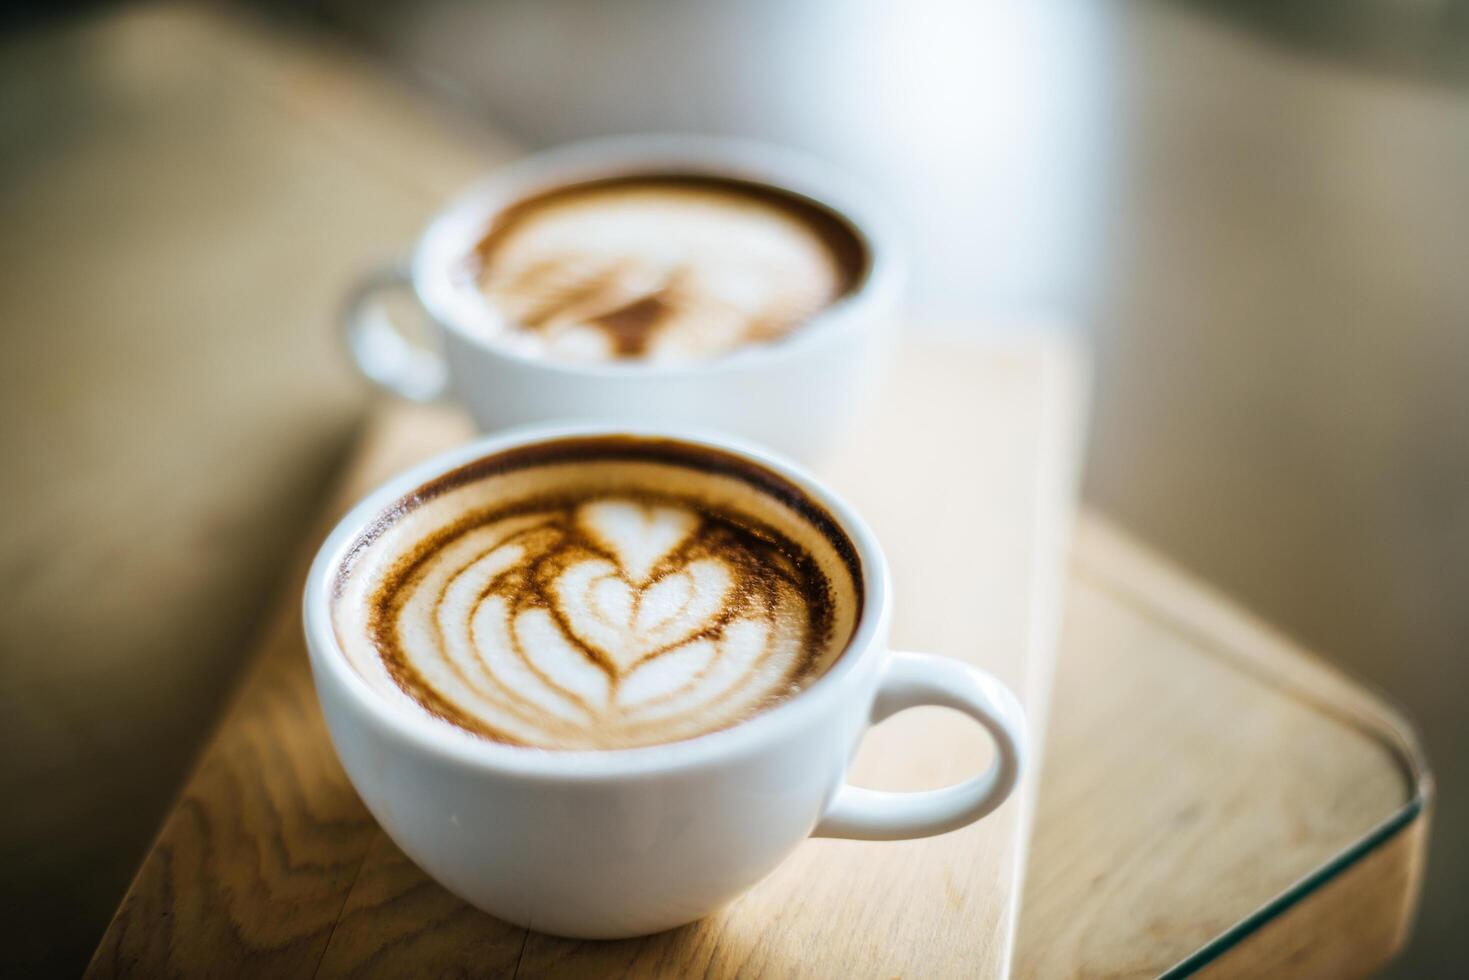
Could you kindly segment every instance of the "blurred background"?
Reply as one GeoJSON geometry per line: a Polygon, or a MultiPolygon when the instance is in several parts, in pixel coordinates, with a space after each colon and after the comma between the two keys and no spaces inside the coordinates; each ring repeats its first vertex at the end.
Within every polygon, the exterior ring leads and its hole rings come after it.
{"type": "Polygon", "coordinates": [[[1092,340],[1097,372],[1085,500],[1161,551],[1403,705],[1424,738],[1441,792],[1417,936],[1393,975],[1456,976],[1469,893],[1469,653],[1469,9],[1463,0],[1089,3],[1078,0],[679,3],[674,0],[315,2],[287,4],[7,4],[0,23],[0,731],[0,943],[30,974],[75,973],[85,962],[219,709],[358,425],[367,399],[336,348],[332,325],[343,290],[364,266],[403,247],[441,199],[480,172],[527,149],[604,132],[684,130],[757,136],[819,153],[880,185],[906,219],[914,249],[913,321],[973,325],[1065,322],[1092,340]]]}

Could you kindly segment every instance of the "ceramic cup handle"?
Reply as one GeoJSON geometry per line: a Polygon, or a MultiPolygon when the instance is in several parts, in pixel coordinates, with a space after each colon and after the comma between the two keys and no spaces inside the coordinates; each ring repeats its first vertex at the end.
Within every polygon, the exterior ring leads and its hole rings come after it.
{"type": "Polygon", "coordinates": [[[419,402],[435,401],[445,394],[448,382],[447,366],[441,352],[411,341],[389,313],[384,301],[394,293],[405,295],[417,306],[411,273],[406,262],[397,262],[382,267],[363,278],[349,296],[343,319],[346,343],[360,372],[377,385],[400,397],[419,402]]]}
{"type": "Polygon", "coordinates": [[[958,829],[987,815],[1007,799],[1019,779],[1025,752],[1025,724],[1022,708],[1010,690],[987,672],[951,658],[911,653],[892,653],[886,666],[870,717],[873,724],[907,708],[928,705],[953,708],[971,717],[989,732],[995,747],[995,760],[985,773],[946,788],[919,792],[884,792],[843,784],[815,830],[813,836],[874,840],[893,840],[926,837],[958,829]]]}

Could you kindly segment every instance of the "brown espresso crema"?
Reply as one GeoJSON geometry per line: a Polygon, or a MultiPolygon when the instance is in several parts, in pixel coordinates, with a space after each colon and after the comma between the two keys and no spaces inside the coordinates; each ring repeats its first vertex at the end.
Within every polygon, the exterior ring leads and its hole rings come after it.
{"type": "Polygon", "coordinates": [[[527,355],[584,362],[630,361],[681,363],[704,360],[781,339],[855,288],[866,272],[869,257],[860,236],[846,219],[807,198],[766,185],[728,178],[685,174],[657,174],[615,177],[564,186],[522,200],[501,211],[475,250],[471,267],[478,289],[502,323],[495,339],[527,355]]]}
{"type": "Polygon", "coordinates": [[[623,437],[577,437],[508,450],[453,470],[396,503],[353,544],[336,575],[332,614],[336,635],[352,666],[387,698],[491,740],[550,749],[613,749],[677,741],[732,726],[790,697],[826,670],[845,649],[861,613],[861,568],[850,541],[823,508],[783,478],[731,454],[670,440],[623,437]]]}

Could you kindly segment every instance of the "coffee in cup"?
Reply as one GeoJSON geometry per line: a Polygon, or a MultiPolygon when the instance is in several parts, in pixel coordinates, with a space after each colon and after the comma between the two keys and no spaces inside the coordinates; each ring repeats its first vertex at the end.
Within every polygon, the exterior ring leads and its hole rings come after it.
{"type": "Polygon", "coordinates": [[[754,345],[777,343],[852,290],[864,275],[868,258],[860,236],[844,218],[817,202],[769,184],[698,173],[654,173],[607,178],[552,188],[516,202],[500,211],[474,251],[466,270],[496,315],[492,340],[528,356],[587,362],[638,361],[680,365],[714,358],[754,345]]]}
{"type": "Polygon", "coordinates": [[[796,695],[840,657],[861,615],[862,571],[852,544],[825,509],[790,481],[718,449],[658,438],[602,436],[558,440],[501,452],[446,473],[395,502],[347,554],[340,569],[332,615],[339,643],[354,667],[387,699],[487,739],[543,749],[616,749],[672,742],[731,727],[796,695]]]}

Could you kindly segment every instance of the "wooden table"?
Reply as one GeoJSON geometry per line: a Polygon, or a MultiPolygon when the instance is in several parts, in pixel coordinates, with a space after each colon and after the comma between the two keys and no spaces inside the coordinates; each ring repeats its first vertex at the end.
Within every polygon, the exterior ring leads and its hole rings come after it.
{"type": "MultiPolygon", "coordinates": [[[[241,780],[216,771],[212,787],[237,804],[200,845],[238,847],[231,858],[269,871],[285,896],[310,894],[320,879],[352,890],[355,906],[271,903],[259,884],[233,883],[201,912],[221,929],[218,946],[258,965],[291,949],[338,973],[355,963],[326,940],[362,948],[363,933],[393,955],[443,947],[465,956],[494,947],[481,926],[358,825],[356,798],[325,795],[332,769],[295,769],[269,747],[250,692],[269,691],[288,719],[310,718],[315,699],[282,664],[298,649],[292,585],[274,619],[262,607],[343,449],[361,405],[328,328],[344,284],[366,259],[403,243],[440,199],[515,149],[331,46],[193,7],[140,5],[8,47],[4,79],[25,124],[3,200],[14,229],[0,306],[19,327],[0,333],[0,401],[7,474],[0,538],[6,558],[50,555],[41,565],[11,568],[1,668],[10,743],[26,746],[1,772],[8,802],[0,827],[8,878],[27,883],[8,914],[7,944],[38,934],[83,949],[104,916],[227,688],[241,647],[266,637],[226,715],[249,720],[214,736],[241,772],[269,772],[280,792],[320,819],[290,828],[321,847],[304,858],[270,835],[270,808],[247,807],[241,780]],[[436,927],[373,933],[364,910],[408,904],[436,927]],[[373,848],[375,874],[359,876],[358,846],[373,848]]],[[[1426,783],[1397,721],[1286,644],[1091,517],[1081,521],[1049,746],[1019,929],[1016,973],[1027,976],[1147,975],[1203,955],[1220,971],[1294,955],[1255,914],[1273,907],[1278,924],[1365,970],[1388,952],[1410,910],[1425,828],[1426,783]],[[1261,845],[1246,857],[1213,846],[1223,827],[1261,845]],[[1180,769],[1164,729],[1216,772],[1180,769]],[[1110,770],[1065,760],[1104,748],[1110,770]],[[1283,753],[1276,734],[1307,731],[1283,753]]],[[[202,898],[199,849],[154,850],[177,873],[163,899],[202,898]]],[[[115,923],[97,966],[156,965],[147,945],[121,944],[115,923]]],[[[203,829],[202,813],[186,804],[175,815],[203,829]]],[[[1335,960],[1294,961],[1332,976],[1335,960]]]]}
{"type": "MultiPolygon", "coordinates": [[[[1235,975],[1344,977],[1367,974],[1394,954],[1411,917],[1425,843],[1430,786],[1409,731],[1389,709],[1092,516],[1077,531],[1068,608],[1015,957],[1015,973],[1022,977],[1235,975]]],[[[374,976],[419,975],[536,976],[776,975],[861,976],[865,971],[816,946],[791,959],[764,960],[750,948],[729,949],[726,931],[679,930],[636,942],[580,943],[527,934],[469,908],[425,877],[377,828],[347,785],[328,743],[312,691],[301,635],[294,578],[257,660],[93,958],[92,977],[169,975],[374,976]]],[[[385,473],[466,435],[456,417],[401,410],[378,417],[333,507],[334,513],[385,473]]],[[[915,956],[913,921],[892,908],[893,894],[876,896],[891,930],[880,948],[891,962],[915,956]]],[[[968,976],[962,943],[943,975],[968,976]]]]}

